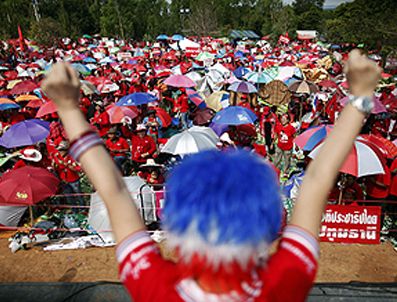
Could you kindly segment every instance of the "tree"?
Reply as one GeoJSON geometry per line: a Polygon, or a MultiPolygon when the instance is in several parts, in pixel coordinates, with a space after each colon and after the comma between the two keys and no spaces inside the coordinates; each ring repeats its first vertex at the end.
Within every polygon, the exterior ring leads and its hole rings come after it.
{"type": "Polygon", "coordinates": [[[198,0],[191,6],[191,14],[189,18],[189,26],[191,31],[195,34],[201,36],[207,36],[212,34],[217,31],[218,27],[214,1],[210,1],[198,0]]]}
{"type": "Polygon", "coordinates": [[[33,39],[37,42],[44,45],[55,45],[55,41],[58,39],[66,36],[66,34],[60,25],[60,23],[51,18],[42,18],[39,22],[33,21],[28,34],[29,37],[33,39]]]}

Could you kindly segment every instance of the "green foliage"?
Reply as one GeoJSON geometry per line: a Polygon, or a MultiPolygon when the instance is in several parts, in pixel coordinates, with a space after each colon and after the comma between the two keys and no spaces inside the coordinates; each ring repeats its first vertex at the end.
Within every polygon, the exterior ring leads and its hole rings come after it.
{"type": "Polygon", "coordinates": [[[35,22],[37,21],[32,22],[28,35],[28,36],[32,38],[39,43],[45,45],[52,45],[56,43],[56,39],[66,36],[66,33],[58,22],[51,18],[45,18],[40,20],[40,22],[35,22]]]}

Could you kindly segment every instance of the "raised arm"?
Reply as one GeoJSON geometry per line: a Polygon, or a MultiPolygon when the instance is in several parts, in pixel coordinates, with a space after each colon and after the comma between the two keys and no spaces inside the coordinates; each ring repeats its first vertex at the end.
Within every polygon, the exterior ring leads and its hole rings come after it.
{"type": "MultiPolygon", "coordinates": [[[[310,232],[317,237],[321,221],[321,217],[326,205],[329,192],[333,186],[339,170],[351,149],[354,141],[356,137],[359,133],[366,115],[351,104],[345,107],[334,128],[322,147],[316,159],[312,161],[307,170],[302,184],[291,221],[291,224],[299,226],[310,232]]],[[[356,97],[372,97],[375,88],[380,77],[380,68],[373,62],[361,54],[358,50],[354,50],[350,54],[345,70],[350,87],[351,94],[356,97]]]]}
{"type": "MultiPolygon", "coordinates": [[[[107,207],[113,231],[117,242],[119,242],[128,235],[136,231],[144,229],[145,227],[135,206],[132,198],[125,185],[120,173],[103,145],[98,145],[89,149],[80,156],[79,160],[83,168],[90,180],[101,196],[107,207]]],[[[84,133],[91,129],[84,116],[78,106],[79,100],[80,82],[75,72],[71,66],[66,63],[57,63],[52,68],[42,85],[43,90],[56,104],[58,109],[58,113],[62,121],[70,141],[77,139],[84,133]]]]}

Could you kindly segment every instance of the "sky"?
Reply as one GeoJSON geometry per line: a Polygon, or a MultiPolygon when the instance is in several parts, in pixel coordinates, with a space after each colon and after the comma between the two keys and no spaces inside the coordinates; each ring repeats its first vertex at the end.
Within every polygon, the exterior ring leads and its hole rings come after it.
{"type": "MultiPolygon", "coordinates": [[[[338,6],[340,4],[346,2],[351,2],[354,0],[326,0],[324,6],[326,8],[334,8],[338,6]]],[[[286,4],[289,4],[293,2],[295,0],[284,0],[282,1],[286,4]]]]}

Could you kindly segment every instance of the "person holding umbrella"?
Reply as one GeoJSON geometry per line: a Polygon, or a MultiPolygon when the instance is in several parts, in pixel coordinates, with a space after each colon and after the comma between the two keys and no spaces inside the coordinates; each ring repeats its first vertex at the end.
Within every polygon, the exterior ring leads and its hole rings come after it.
{"type": "Polygon", "coordinates": [[[192,155],[172,170],[166,184],[167,200],[163,212],[163,228],[167,230],[168,244],[176,249],[177,263],[164,260],[157,246],[147,233],[143,222],[132,198],[121,176],[107,152],[100,137],[91,131],[83,115],[78,109],[79,89],[80,83],[73,69],[66,63],[56,63],[42,85],[43,90],[56,102],[61,119],[72,142],[71,155],[79,161],[107,207],[115,238],[118,243],[117,256],[121,280],[135,302],[156,301],[305,301],[313,284],[318,266],[319,249],[318,238],[322,215],[327,202],[327,198],[341,167],[349,153],[366,117],[374,106],[373,93],[380,77],[380,69],[357,50],[351,53],[345,68],[352,95],[350,102],[343,110],[334,129],[326,140],[317,157],[309,166],[305,174],[290,223],[283,230],[276,252],[270,257],[267,248],[279,235],[282,213],[280,191],[276,177],[271,167],[251,153],[240,151],[221,152],[217,151],[208,151],[192,155]]]}

